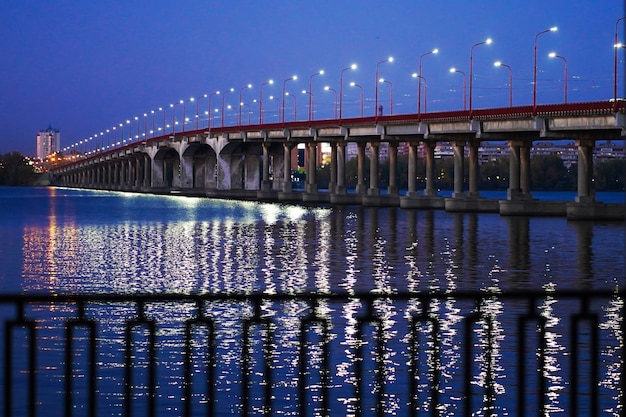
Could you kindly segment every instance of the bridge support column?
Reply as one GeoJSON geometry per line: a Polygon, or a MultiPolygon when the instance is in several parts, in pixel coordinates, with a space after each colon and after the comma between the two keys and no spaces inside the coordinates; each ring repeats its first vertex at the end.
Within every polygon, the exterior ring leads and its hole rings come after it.
{"type": "Polygon", "coordinates": [[[335,193],[337,185],[337,142],[331,142],[330,144],[331,150],[330,167],[330,171],[329,192],[331,193],[335,193]]]}
{"type": "Polygon", "coordinates": [[[378,187],[378,173],[379,163],[378,159],[379,155],[379,144],[372,142],[370,144],[371,155],[370,156],[370,187],[368,191],[368,195],[380,195],[380,190],[378,187]]]}
{"type": "Polygon", "coordinates": [[[187,156],[181,155],[180,159],[181,169],[180,187],[188,189],[193,187],[194,182],[193,179],[193,156],[187,156]]]}
{"type": "Polygon", "coordinates": [[[578,149],[578,178],[576,203],[591,203],[595,202],[595,194],[592,188],[593,162],[593,153],[594,141],[590,140],[579,140],[575,142],[578,149]]]}
{"type": "Polygon", "coordinates": [[[468,197],[473,198],[478,198],[479,196],[478,185],[480,177],[479,170],[480,168],[478,160],[479,155],[478,154],[480,142],[473,142],[470,144],[469,155],[469,190],[468,197]]]}
{"type": "Polygon", "coordinates": [[[452,197],[455,198],[465,198],[463,182],[464,184],[464,142],[455,142],[453,146],[454,158],[454,191],[452,197]]]}
{"type": "Polygon", "coordinates": [[[366,143],[357,143],[357,179],[356,194],[366,194],[366,186],[364,180],[364,167],[365,153],[365,149],[366,143]]]}
{"type": "Polygon", "coordinates": [[[437,196],[437,192],[435,188],[435,151],[436,143],[432,142],[425,142],[425,159],[426,181],[426,186],[424,191],[424,195],[430,197],[437,196]]]}
{"type": "Polygon", "coordinates": [[[407,197],[418,197],[417,186],[417,143],[409,142],[408,145],[408,182],[407,197]]]}
{"type": "Polygon", "coordinates": [[[262,143],[262,150],[263,154],[262,156],[263,160],[262,161],[262,178],[261,191],[270,191],[271,187],[271,184],[269,180],[270,157],[269,154],[269,143],[262,143]]]}
{"type": "Polygon", "coordinates": [[[249,190],[259,190],[260,180],[260,175],[259,169],[261,162],[258,155],[246,155],[243,161],[244,165],[244,189],[249,190]]]}
{"type": "Polygon", "coordinates": [[[317,185],[316,170],[316,154],[317,148],[315,142],[310,142],[306,144],[306,165],[307,169],[306,178],[306,184],[305,191],[308,193],[317,193],[318,189],[317,185]]]}
{"type": "Polygon", "coordinates": [[[520,186],[523,198],[528,199],[532,199],[530,184],[530,171],[531,173],[530,164],[530,154],[532,142],[522,144],[520,148],[520,186]]]}
{"type": "Polygon", "coordinates": [[[345,151],[346,145],[344,141],[340,143],[336,143],[336,154],[337,176],[337,184],[334,191],[335,194],[346,194],[345,177],[345,151]]]}
{"type": "Polygon", "coordinates": [[[284,143],[283,145],[284,163],[283,161],[284,170],[283,174],[284,174],[283,188],[282,191],[286,193],[292,192],[291,167],[291,155],[292,147],[290,143],[284,143]]]}
{"type": "Polygon", "coordinates": [[[394,142],[389,144],[389,178],[388,195],[398,195],[397,176],[397,162],[398,144],[394,142]]]}
{"type": "Polygon", "coordinates": [[[144,165],[143,174],[143,178],[142,187],[149,187],[151,183],[151,166],[152,164],[151,159],[149,156],[145,156],[143,161],[144,165]]]}
{"type": "Polygon", "coordinates": [[[516,200],[521,197],[520,178],[520,146],[519,142],[513,141],[509,141],[509,187],[507,191],[507,200],[516,200]]]}

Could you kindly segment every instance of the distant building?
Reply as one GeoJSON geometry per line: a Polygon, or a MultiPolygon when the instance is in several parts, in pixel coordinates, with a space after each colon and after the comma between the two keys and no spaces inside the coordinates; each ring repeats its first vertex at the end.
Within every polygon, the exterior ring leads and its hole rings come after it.
{"type": "Polygon", "coordinates": [[[37,151],[36,156],[40,159],[44,159],[55,152],[59,152],[61,148],[60,145],[60,134],[59,130],[53,129],[50,125],[47,129],[39,131],[37,135],[37,151]]]}

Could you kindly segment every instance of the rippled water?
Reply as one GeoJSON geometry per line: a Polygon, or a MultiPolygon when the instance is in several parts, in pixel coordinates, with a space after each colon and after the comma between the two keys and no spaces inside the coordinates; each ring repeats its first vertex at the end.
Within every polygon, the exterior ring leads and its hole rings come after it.
{"type": "MultiPolygon", "coordinates": [[[[606,290],[625,285],[625,230],[622,223],[569,222],[561,218],[500,217],[496,214],[471,214],[355,207],[315,208],[287,205],[60,189],[1,189],[0,293],[180,293],[184,294],[263,293],[268,294],[442,292],[451,296],[430,301],[429,311],[441,318],[440,360],[441,384],[439,391],[442,415],[458,415],[463,376],[460,369],[463,319],[478,308],[474,303],[453,298],[452,293],[460,290],[503,292],[522,289],[573,290],[606,290]]],[[[302,319],[312,314],[311,305],[303,301],[265,302],[256,309],[248,302],[216,302],[203,304],[152,303],[145,306],[145,316],[158,319],[159,361],[158,412],[162,415],[180,414],[184,322],[190,317],[211,317],[219,329],[215,344],[220,360],[215,368],[219,414],[239,413],[243,377],[259,388],[252,392],[250,410],[263,410],[262,387],[265,383],[261,357],[252,358],[250,375],[242,373],[241,360],[243,318],[269,319],[277,326],[272,345],[280,348],[271,361],[274,372],[275,410],[282,415],[297,415],[298,383],[298,332],[302,319]]],[[[356,299],[346,302],[326,302],[314,312],[329,322],[331,354],[333,416],[354,413],[354,390],[363,385],[369,393],[364,409],[374,409],[379,389],[373,369],[364,381],[355,380],[355,365],[363,361],[366,371],[377,358],[372,349],[383,341],[382,361],[387,385],[383,401],[386,414],[407,414],[407,364],[411,363],[409,317],[421,308],[418,300],[368,302],[356,299]],[[368,307],[380,320],[378,330],[362,320],[368,307]],[[369,360],[361,361],[355,353],[364,342],[369,360]]],[[[472,386],[493,389],[500,415],[508,415],[517,390],[509,383],[517,377],[515,353],[521,336],[514,332],[516,320],[527,312],[524,305],[493,300],[478,307],[492,318],[490,333],[482,320],[472,326],[478,348],[488,332],[495,350],[490,360],[478,354],[472,386]]],[[[104,416],[119,413],[123,404],[125,321],[141,314],[135,304],[89,304],[87,314],[101,323],[98,345],[100,410],[104,416]]],[[[563,314],[579,307],[546,296],[536,308],[546,324],[550,415],[561,415],[568,405],[568,355],[573,345],[563,314]]],[[[32,306],[28,312],[41,325],[42,349],[48,352],[39,365],[42,377],[41,404],[53,403],[54,394],[62,392],[63,336],[53,325],[76,315],[76,306],[62,304],[54,306],[32,306]]],[[[617,386],[622,365],[619,350],[623,344],[621,298],[595,305],[601,331],[603,407],[611,415],[618,415],[615,398],[622,394],[617,386]]],[[[146,332],[136,328],[134,407],[146,408],[146,332]]],[[[310,372],[307,395],[319,413],[321,347],[313,341],[309,347],[310,372]]],[[[201,381],[207,370],[200,359],[206,354],[201,328],[195,340],[194,407],[201,408],[206,400],[201,381]]],[[[262,327],[253,329],[251,346],[257,357],[265,340],[262,327]]],[[[84,358],[77,354],[76,381],[84,398],[84,358]]],[[[426,376],[419,381],[419,404],[427,403],[431,381],[426,376]]],[[[326,337],[318,322],[308,336],[318,342],[326,337]]],[[[29,345],[22,335],[15,340],[16,347],[29,345]]],[[[429,327],[423,323],[420,331],[428,342],[429,327]]],[[[422,367],[431,366],[435,356],[423,359],[422,367]]],[[[13,316],[13,309],[4,309],[0,318],[13,316]]]]}

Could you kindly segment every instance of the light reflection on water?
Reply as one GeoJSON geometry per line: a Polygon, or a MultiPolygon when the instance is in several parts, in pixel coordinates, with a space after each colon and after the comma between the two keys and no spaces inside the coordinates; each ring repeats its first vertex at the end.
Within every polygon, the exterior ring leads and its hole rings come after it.
{"type": "MultiPolygon", "coordinates": [[[[455,290],[480,290],[494,293],[517,289],[605,289],[624,284],[624,228],[620,225],[522,217],[503,218],[493,214],[457,214],[354,207],[316,208],[249,202],[220,202],[196,199],[50,189],[46,195],[27,196],[22,204],[38,204],[21,211],[2,213],[9,222],[2,232],[22,245],[18,262],[5,250],[0,251],[0,261],[11,266],[0,277],[2,292],[97,293],[280,293],[331,292],[392,294],[398,292],[442,292],[450,295],[423,306],[415,298],[404,304],[381,299],[370,305],[356,298],[341,304],[322,302],[313,313],[307,304],[299,301],[262,302],[261,317],[272,320],[274,332],[271,342],[278,351],[271,359],[275,391],[274,410],[285,415],[297,415],[299,372],[298,339],[302,320],[307,316],[328,319],[330,333],[331,361],[331,405],[337,416],[356,413],[355,391],[365,395],[364,407],[373,409],[380,394],[385,414],[406,414],[411,335],[406,322],[424,309],[437,318],[440,334],[437,347],[433,345],[432,324],[420,326],[419,369],[436,363],[440,373],[438,391],[441,415],[459,415],[463,393],[464,361],[460,347],[468,327],[473,335],[471,391],[486,393],[502,415],[515,414],[507,405],[517,392],[507,382],[515,380],[515,355],[519,335],[511,333],[519,307],[490,299],[477,306],[454,298],[455,290]],[[488,316],[465,328],[468,315],[479,309],[488,316]],[[386,388],[382,391],[372,364],[380,360],[386,388]],[[356,378],[356,366],[372,371],[363,381],[356,378]],[[371,323],[365,316],[369,307],[378,321],[371,323]],[[487,342],[492,347],[490,357],[485,356],[487,342]]],[[[218,329],[215,391],[225,415],[240,411],[242,388],[241,360],[243,320],[255,316],[251,303],[211,303],[203,306],[203,315],[212,319],[218,329]]],[[[159,320],[159,410],[179,411],[182,394],[183,322],[199,314],[195,305],[158,303],[146,305],[146,316],[159,320]]],[[[102,390],[101,408],[106,412],[118,412],[123,403],[124,326],[129,318],[137,317],[136,307],[128,305],[91,306],[88,313],[103,325],[98,343],[102,390]]],[[[570,306],[547,296],[538,311],[546,320],[546,370],[549,415],[561,415],[568,405],[566,379],[571,342],[561,316],[570,306]]],[[[618,416],[620,357],[623,300],[615,299],[601,308],[602,354],[607,361],[600,375],[605,394],[603,407],[618,416]]],[[[317,416],[321,411],[322,328],[312,323],[307,351],[309,395],[317,416]]],[[[42,343],[51,353],[40,366],[56,387],[42,401],[43,405],[62,390],[61,371],[51,362],[64,362],[59,352],[62,339],[50,326],[49,335],[42,343]]],[[[265,406],[259,399],[267,377],[262,370],[263,354],[254,354],[250,366],[255,383],[250,408],[259,412],[265,406]]],[[[137,328],[137,365],[135,399],[145,401],[146,343],[137,328]]],[[[39,323],[59,322],[75,313],[70,306],[56,306],[55,310],[33,307],[39,323]]],[[[423,373],[419,380],[418,410],[431,413],[428,403],[434,376],[423,373]]],[[[205,350],[200,336],[195,341],[194,362],[198,376],[207,371],[201,364],[205,350]]],[[[252,326],[251,350],[261,352],[266,336],[260,326],[252,326]]],[[[196,406],[208,400],[199,387],[193,399],[196,406]]],[[[476,405],[475,415],[486,414],[476,405]]]]}

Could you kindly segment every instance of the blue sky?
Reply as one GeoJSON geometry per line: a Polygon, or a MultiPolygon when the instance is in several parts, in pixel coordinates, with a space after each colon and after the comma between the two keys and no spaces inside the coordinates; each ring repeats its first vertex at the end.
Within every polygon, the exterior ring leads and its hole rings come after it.
{"type": "MultiPolygon", "coordinates": [[[[469,58],[471,46],[490,37],[494,43],[473,49],[473,108],[506,107],[509,99],[508,70],[492,65],[497,59],[511,66],[513,73],[513,100],[515,105],[532,104],[533,48],[535,34],[556,25],[559,31],[538,37],[538,103],[563,102],[563,61],[547,57],[552,50],[568,59],[568,102],[606,100],[613,96],[613,46],[616,20],[625,15],[623,0],[580,0],[575,2],[551,0],[472,1],[464,0],[379,1],[333,0],[299,1],[125,0],[82,1],[7,0],[0,2],[0,94],[0,154],[15,150],[28,155],[35,154],[35,134],[50,125],[60,130],[63,147],[157,108],[218,90],[236,89],[225,97],[225,103],[236,106],[240,89],[250,83],[254,86],[243,91],[243,101],[249,104],[252,121],[258,119],[259,84],[273,78],[276,84],[264,87],[265,121],[276,121],[279,106],[266,97],[281,95],[283,81],[296,73],[300,79],[286,83],[288,91],[296,93],[298,119],[307,119],[308,91],[309,77],[321,69],[326,73],[312,78],[316,119],[332,117],[334,94],[322,88],[327,85],[339,92],[339,71],[356,62],[359,68],[344,72],[343,117],[358,116],[359,96],[357,89],[348,85],[352,80],[364,87],[365,115],[373,114],[376,64],[392,55],[395,61],[379,65],[379,76],[392,82],[394,114],[415,112],[417,103],[417,81],[410,75],[418,70],[419,56],[437,47],[439,54],[424,56],[422,76],[427,80],[427,111],[462,109],[462,75],[448,72],[453,66],[469,75],[469,58]]],[[[619,50],[619,93],[624,96],[624,50],[619,50]]],[[[388,112],[390,84],[380,84],[379,100],[388,112]]],[[[235,123],[235,112],[225,112],[226,124],[235,123]]],[[[624,26],[619,26],[619,39],[626,42],[624,26]]],[[[286,111],[291,117],[294,107],[289,97],[286,111]]],[[[221,107],[221,99],[213,98],[212,107],[221,107]]],[[[206,98],[199,105],[209,107],[206,98]]]]}

